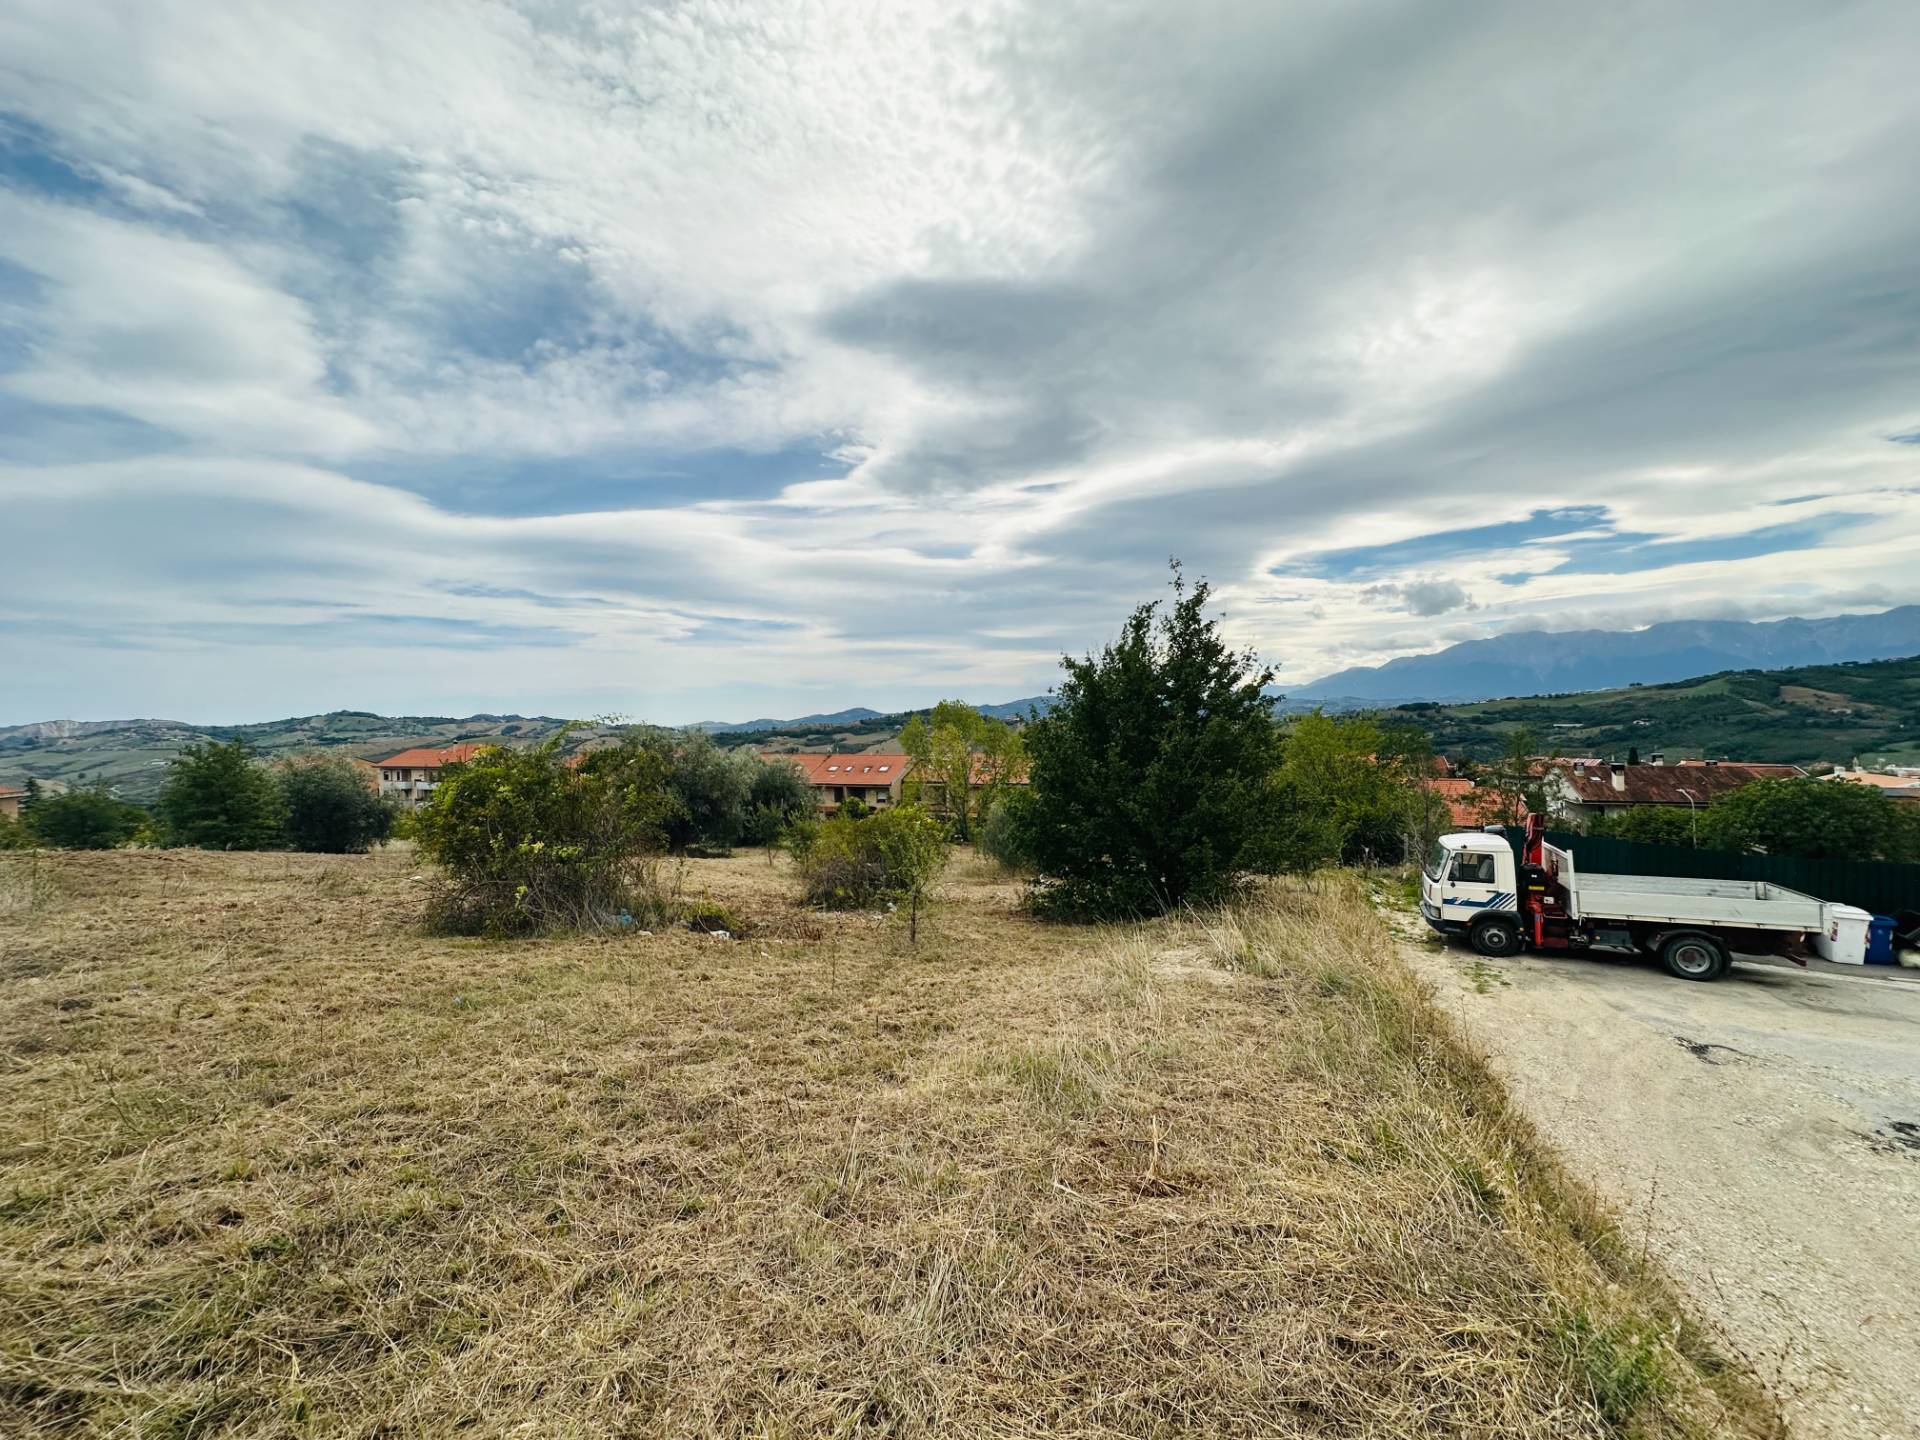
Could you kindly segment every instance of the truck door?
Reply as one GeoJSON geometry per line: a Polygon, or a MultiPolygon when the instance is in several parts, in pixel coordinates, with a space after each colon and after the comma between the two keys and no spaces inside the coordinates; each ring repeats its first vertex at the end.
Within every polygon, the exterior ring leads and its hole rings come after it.
{"type": "Polygon", "coordinates": [[[1491,852],[1462,850],[1454,855],[1446,878],[1443,894],[1444,911],[1450,918],[1471,921],[1482,913],[1512,909],[1512,897],[1502,892],[1497,883],[1498,875],[1496,855],[1491,852]]]}

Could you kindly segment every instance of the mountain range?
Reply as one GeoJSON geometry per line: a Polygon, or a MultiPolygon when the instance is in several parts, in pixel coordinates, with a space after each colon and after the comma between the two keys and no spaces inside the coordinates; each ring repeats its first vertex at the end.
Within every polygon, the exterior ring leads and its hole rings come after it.
{"type": "Polygon", "coordinates": [[[1398,658],[1376,667],[1352,667],[1300,687],[1282,687],[1290,706],[1319,704],[1333,710],[1422,701],[1467,702],[1514,696],[1542,695],[1677,681],[1728,670],[1769,669],[1920,655],[1920,605],[1908,605],[1878,613],[1762,622],[1675,620],[1632,631],[1523,631],[1459,643],[1433,653],[1398,658]]]}

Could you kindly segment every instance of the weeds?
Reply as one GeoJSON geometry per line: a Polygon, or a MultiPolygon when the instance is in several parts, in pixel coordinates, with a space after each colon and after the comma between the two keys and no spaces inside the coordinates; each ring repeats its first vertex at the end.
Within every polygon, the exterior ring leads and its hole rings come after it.
{"type": "Polygon", "coordinates": [[[1399,970],[1366,907],[1339,884],[1280,885],[1237,911],[1110,929],[1042,925],[1018,908],[1016,886],[954,867],[938,934],[907,964],[872,916],[797,909],[786,868],[693,861],[678,889],[753,922],[755,942],[726,951],[680,926],[615,945],[599,933],[480,946],[421,935],[406,856],[352,861],[359,888],[327,881],[318,857],[112,854],[61,858],[62,904],[6,937],[14,974],[54,977],[0,985],[0,1433],[296,1436],[473,1432],[551,1435],[1320,1434],[1556,1440],[1768,1434],[1766,1414],[1678,1316],[1606,1214],[1544,1159],[1491,1081],[1399,970]]]}

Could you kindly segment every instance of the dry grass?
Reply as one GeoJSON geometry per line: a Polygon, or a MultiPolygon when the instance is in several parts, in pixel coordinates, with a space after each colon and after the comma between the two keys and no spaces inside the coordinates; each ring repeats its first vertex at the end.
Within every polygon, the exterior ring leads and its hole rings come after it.
{"type": "Polygon", "coordinates": [[[0,919],[0,1434],[1026,1435],[1575,1436],[1769,1433],[1768,1411],[1713,1362],[1595,1211],[1566,1187],[1399,968],[1353,886],[1281,887],[1240,913],[1118,931],[1045,927],[1019,913],[1013,887],[963,858],[951,869],[932,935],[910,951],[893,921],[795,910],[788,876],[753,857],[696,864],[690,882],[751,922],[745,943],[688,933],[497,943],[422,938],[413,859],[119,853],[61,858],[57,902],[0,919]]]}

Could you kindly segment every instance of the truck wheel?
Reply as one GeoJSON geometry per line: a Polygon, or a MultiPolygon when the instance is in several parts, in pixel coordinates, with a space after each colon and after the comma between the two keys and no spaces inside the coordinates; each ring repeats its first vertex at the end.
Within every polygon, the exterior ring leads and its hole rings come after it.
{"type": "Polygon", "coordinates": [[[1680,932],[1667,939],[1661,951],[1662,962],[1669,973],[1679,978],[1696,981],[1710,981],[1720,979],[1730,966],[1730,957],[1724,945],[1714,936],[1699,932],[1680,932]]]}
{"type": "Polygon", "coordinates": [[[1482,919],[1473,926],[1469,936],[1471,946],[1479,954],[1490,957],[1507,957],[1518,953],[1521,947],[1521,935],[1515,922],[1507,917],[1497,916],[1482,919]]]}

